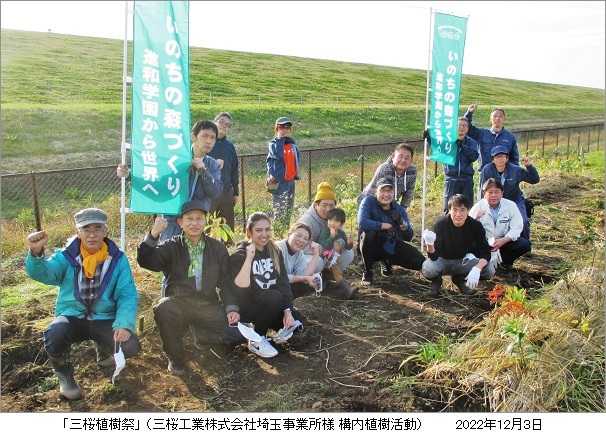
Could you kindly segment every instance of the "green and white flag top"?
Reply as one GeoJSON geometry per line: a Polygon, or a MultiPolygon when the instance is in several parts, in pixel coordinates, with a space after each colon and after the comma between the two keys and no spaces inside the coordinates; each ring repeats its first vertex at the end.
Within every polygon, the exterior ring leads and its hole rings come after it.
{"type": "Polygon", "coordinates": [[[458,114],[461,85],[463,59],[466,33],[467,18],[440,13],[434,13],[434,32],[432,56],[432,62],[430,112],[428,127],[431,140],[431,160],[451,165],[455,164],[457,149],[456,144],[458,125],[458,114]]]}
{"type": "Polygon", "coordinates": [[[189,91],[189,52],[188,27],[189,5],[188,1],[134,1],[134,43],[132,118],[132,151],[131,210],[135,212],[177,214],[188,196],[188,168],[191,162],[189,91]]]}

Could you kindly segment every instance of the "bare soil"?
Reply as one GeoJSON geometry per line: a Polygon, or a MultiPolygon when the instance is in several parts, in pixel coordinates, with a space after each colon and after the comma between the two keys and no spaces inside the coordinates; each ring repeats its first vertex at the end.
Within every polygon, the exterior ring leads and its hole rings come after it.
{"type": "MultiPolygon", "coordinates": [[[[590,249],[579,244],[571,230],[579,227],[574,218],[583,214],[598,214],[598,210],[588,207],[604,196],[600,182],[580,177],[565,178],[563,182],[556,178],[544,182],[544,187],[575,186],[570,196],[545,190],[531,194],[537,205],[533,226],[534,246],[532,256],[521,258],[511,272],[498,275],[473,296],[463,296],[446,280],[443,297],[429,298],[429,282],[416,273],[395,267],[392,278],[383,278],[376,272],[376,285],[361,289],[353,301],[310,296],[297,299],[294,303],[304,316],[304,331],[292,340],[275,359],[260,359],[242,346],[231,349],[221,346],[206,346],[200,351],[187,342],[189,372],[183,377],[176,377],[167,372],[159,336],[148,310],[157,294],[150,281],[139,282],[141,273],[135,272],[139,285],[142,289],[141,312],[145,318],[145,329],[141,337],[142,354],[130,360],[115,386],[97,367],[93,343],[84,343],[73,347],[72,357],[76,367],[76,377],[85,392],[84,400],[69,402],[61,399],[41,341],[41,334],[52,317],[52,302],[29,301],[26,308],[15,308],[4,312],[1,328],[2,342],[2,376],[0,410],[13,412],[86,411],[142,412],[163,411],[328,411],[486,411],[482,398],[471,394],[450,402],[440,389],[426,385],[394,386],[394,378],[406,373],[413,376],[421,367],[413,361],[399,371],[400,362],[418,351],[419,345],[444,335],[459,339],[492,308],[485,295],[496,283],[516,284],[528,289],[531,296],[536,295],[543,286],[557,280],[577,257],[590,249]]],[[[349,274],[351,282],[359,286],[360,268],[354,265],[349,274]]]]}

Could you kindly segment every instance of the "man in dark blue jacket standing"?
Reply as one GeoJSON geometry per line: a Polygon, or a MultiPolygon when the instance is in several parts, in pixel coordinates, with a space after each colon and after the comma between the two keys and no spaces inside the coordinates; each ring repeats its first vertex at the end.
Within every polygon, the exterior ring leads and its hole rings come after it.
{"type": "Polygon", "coordinates": [[[216,142],[213,148],[208,154],[218,162],[221,170],[221,178],[223,187],[223,191],[214,201],[212,208],[212,212],[217,212],[219,216],[225,218],[226,223],[234,230],[234,207],[237,202],[239,194],[239,163],[237,153],[234,144],[226,138],[228,133],[233,123],[233,117],[227,112],[221,112],[214,119],[218,129],[218,134],[216,142]]]}
{"type": "MultiPolygon", "coordinates": [[[[457,152],[455,163],[452,165],[444,164],[445,179],[444,192],[444,203],[443,208],[444,212],[448,212],[448,201],[454,194],[463,194],[468,200],[474,200],[473,191],[474,184],[473,179],[474,172],[473,163],[479,158],[479,144],[473,139],[467,135],[469,130],[469,121],[464,117],[459,117],[458,122],[458,137],[456,141],[457,152]]],[[[431,140],[426,130],[423,137],[428,139],[429,145],[431,140]]]]}
{"type": "Polygon", "coordinates": [[[494,147],[499,146],[505,147],[508,151],[510,161],[514,164],[519,165],[519,152],[516,138],[511,132],[504,128],[505,119],[506,119],[505,111],[501,108],[495,108],[490,115],[491,127],[488,129],[475,127],[472,123],[472,118],[477,106],[476,104],[470,104],[464,116],[469,122],[469,136],[478,142],[480,147],[480,170],[487,165],[491,163],[491,152],[494,147]]]}
{"type": "Polygon", "coordinates": [[[383,178],[377,182],[377,189],[375,195],[365,197],[361,202],[358,213],[358,227],[360,231],[360,250],[364,264],[362,284],[367,285],[371,284],[373,279],[372,267],[375,262],[383,261],[409,269],[420,271],[425,258],[416,248],[406,242],[412,240],[413,230],[405,209],[394,200],[394,184],[392,178],[383,178]]]}

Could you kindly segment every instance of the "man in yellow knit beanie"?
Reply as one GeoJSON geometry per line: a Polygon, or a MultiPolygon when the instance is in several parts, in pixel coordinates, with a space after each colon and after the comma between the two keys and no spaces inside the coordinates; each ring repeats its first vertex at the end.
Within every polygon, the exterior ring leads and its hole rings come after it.
{"type": "MultiPolygon", "coordinates": [[[[318,184],[314,201],[307,211],[299,218],[297,222],[307,225],[311,231],[311,240],[318,243],[322,232],[329,232],[327,220],[329,212],[336,207],[336,195],[330,183],[324,181],[318,184]]],[[[333,295],[348,299],[352,297],[355,291],[344,279],[336,278],[337,282],[333,295]]],[[[354,249],[344,249],[339,258],[336,266],[342,273],[351,264],[354,258],[354,249]]]]}

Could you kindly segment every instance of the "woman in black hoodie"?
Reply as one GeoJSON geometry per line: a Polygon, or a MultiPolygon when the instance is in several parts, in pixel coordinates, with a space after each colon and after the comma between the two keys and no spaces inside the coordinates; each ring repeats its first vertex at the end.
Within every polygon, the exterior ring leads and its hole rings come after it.
{"type": "MultiPolygon", "coordinates": [[[[255,331],[264,338],[261,342],[249,341],[249,349],[253,352],[264,357],[271,357],[277,354],[265,336],[268,329],[278,330],[293,327],[298,316],[292,305],[293,298],[282,254],[272,240],[271,220],[265,213],[255,212],[248,218],[246,229],[247,241],[241,242],[237,247],[235,253],[230,256],[230,268],[235,288],[239,297],[241,322],[253,322],[255,331]]],[[[283,340],[279,336],[273,339],[278,343],[283,340]]]]}

